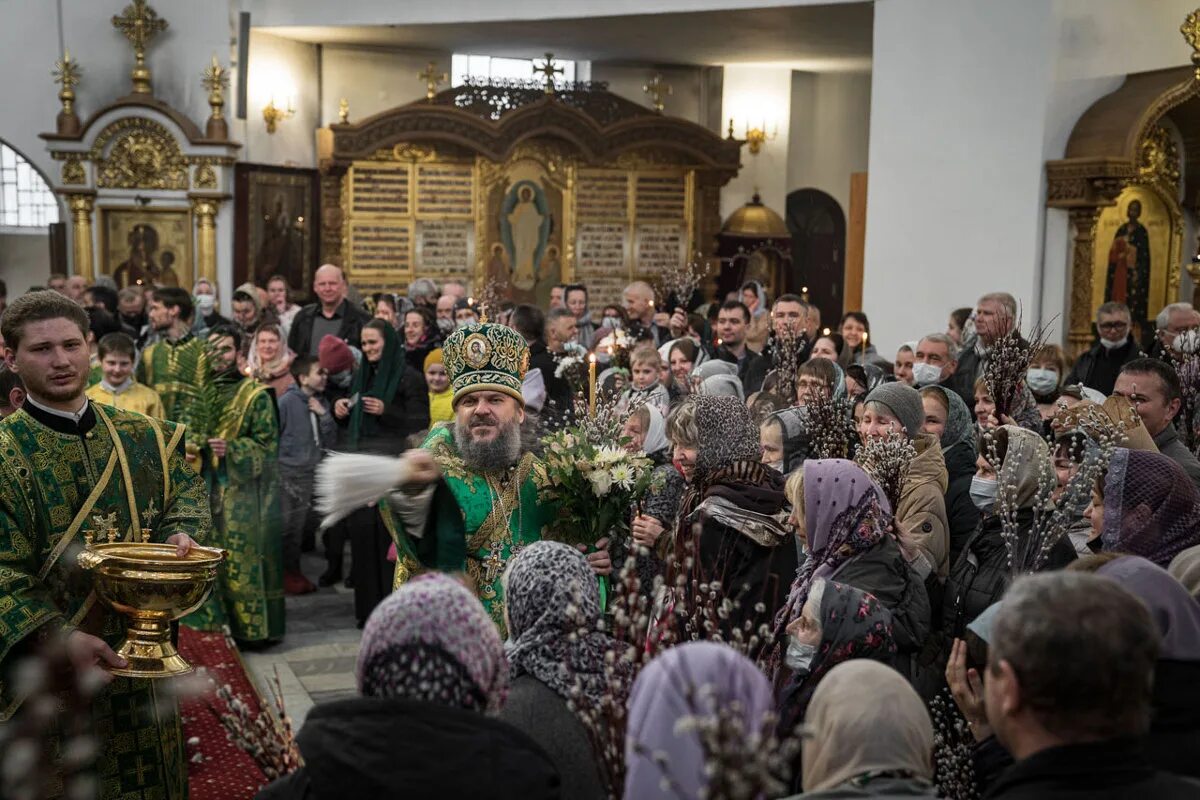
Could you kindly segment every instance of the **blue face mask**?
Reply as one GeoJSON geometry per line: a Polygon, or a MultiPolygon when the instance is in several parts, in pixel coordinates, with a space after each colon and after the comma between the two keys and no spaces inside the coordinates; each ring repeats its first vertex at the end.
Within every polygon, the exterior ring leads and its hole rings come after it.
{"type": "Polygon", "coordinates": [[[1032,392],[1039,395],[1047,395],[1053,392],[1058,386],[1058,373],[1056,370],[1040,368],[1029,368],[1026,377],[1027,384],[1032,392]]]}
{"type": "Polygon", "coordinates": [[[793,637],[789,637],[788,644],[785,652],[784,661],[785,665],[794,672],[808,671],[817,651],[817,645],[803,643],[798,641],[793,637]]]}
{"type": "Polygon", "coordinates": [[[972,501],[979,510],[985,512],[991,511],[995,503],[998,489],[998,481],[994,479],[984,478],[977,475],[972,478],[969,493],[972,501]]]}

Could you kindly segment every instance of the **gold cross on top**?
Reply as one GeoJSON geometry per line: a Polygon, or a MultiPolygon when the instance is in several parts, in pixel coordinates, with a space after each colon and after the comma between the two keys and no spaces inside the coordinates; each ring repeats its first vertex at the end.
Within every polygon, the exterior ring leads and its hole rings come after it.
{"type": "Polygon", "coordinates": [[[662,113],[665,107],[664,98],[673,94],[673,90],[670,84],[665,83],[661,74],[656,74],[652,80],[643,86],[643,91],[648,94],[652,95],[654,108],[658,113],[662,113]]]}
{"type": "Polygon", "coordinates": [[[555,65],[553,53],[545,52],[544,63],[540,66],[533,66],[533,72],[544,74],[544,90],[546,94],[553,94],[555,89],[554,84],[555,75],[560,75],[564,73],[564,68],[555,65]]]}
{"type": "Polygon", "coordinates": [[[432,100],[436,94],[437,88],[441,83],[445,83],[448,79],[448,75],[444,72],[438,73],[435,68],[435,62],[430,61],[423,72],[418,73],[417,77],[426,82],[426,100],[432,100]]]}

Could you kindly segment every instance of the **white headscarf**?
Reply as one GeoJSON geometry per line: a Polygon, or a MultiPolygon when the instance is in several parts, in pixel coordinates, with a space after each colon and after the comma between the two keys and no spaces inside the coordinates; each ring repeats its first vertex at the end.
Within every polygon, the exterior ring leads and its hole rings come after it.
{"type": "Polygon", "coordinates": [[[649,422],[642,449],[645,454],[649,455],[666,449],[669,445],[666,435],[666,428],[665,419],[660,409],[648,402],[645,406],[649,415],[649,422]]]}

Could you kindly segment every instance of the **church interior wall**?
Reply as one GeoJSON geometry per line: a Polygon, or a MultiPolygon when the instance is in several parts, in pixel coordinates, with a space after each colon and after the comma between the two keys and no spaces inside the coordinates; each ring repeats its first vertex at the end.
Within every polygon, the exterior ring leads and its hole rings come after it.
{"type": "MultiPolygon", "coordinates": [[[[326,45],[322,47],[320,80],[322,89],[321,125],[329,125],[338,121],[338,105],[341,98],[348,100],[351,121],[359,121],[380,112],[418,100],[424,96],[424,88],[417,76],[432,61],[437,72],[449,74],[451,70],[451,53],[390,48],[332,45],[326,45]]],[[[438,89],[449,88],[445,84],[438,89]]]]}
{"type": "Polygon", "coordinates": [[[725,220],[757,192],[765,205],[782,214],[788,190],[788,156],[789,128],[791,120],[792,70],[786,67],[735,64],[724,67],[722,102],[722,115],[727,124],[733,118],[735,137],[745,138],[746,127],[763,127],[768,134],[775,134],[775,138],[764,142],[758,154],[752,154],[747,146],[742,150],[742,170],[721,191],[721,216],[725,220]]]}
{"type": "Polygon", "coordinates": [[[249,48],[247,88],[247,118],[241,159],[249,162],[314,168],[316,159],[314,130],[321,125],[321,110],[323,90],[318,46],[251,30],[249,48]],[[292,118],[278,121],[275,133],[268,133],[261,111],[271,102],[281,109],[291,102],[295,112],[292,118]]]}
{"type": "Polygon", "coordinates": [[[18,296],[34,285],[44,285],[50,272],[49,236],[41,233],[17,232],[0,232],[0,280],[3,280],[10,298],[18,296]]]}
{"type": "Polygon", "coordinates": [[[642,105],[652,106],[651,98],[642,88],[657,74],[661,74],[663,81],[671,86],[672,93],[664,98],[664,114],[708,126],[716,132],[723,132],[719,123],[716,128],[711,128],[707,112],[710,104],[720,105],[720,95],[710,97],[705,68],[697,66],[658,66],[647,64],[621,64],[596,61],[591,64],[592,80],[606,82],[610,91],[642,105]]]}
{"type": "MultiPolygon", "coordinates": [[[[795,71],[792,76],[791,115],[789,128],[787,182],[788,193],[805,188],[820,189],[836,199],[844,213],[848,213],[850,177],[853,173],[866,171],[868,166],[870,117],[871,74],[867,72],[837,72],[815,73],[795,71]]],[[[776,211],[784,216],[786,208],[778,207],[776,211]]]]}

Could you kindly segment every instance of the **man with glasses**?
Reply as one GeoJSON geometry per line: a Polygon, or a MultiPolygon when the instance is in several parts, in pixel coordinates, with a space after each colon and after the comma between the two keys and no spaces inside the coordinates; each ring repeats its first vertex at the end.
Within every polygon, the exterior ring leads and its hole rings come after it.
{"type": "Polygon", "coordinates": [[[1143,355],[1131,331],[1131,312],[1124,303],[1108,302],[1099,307],[1096,317],[1096,326],[1099,336],[1098,342],[1089,350],[1079,357],[1065,382],[1066,385],[1080,384],[1106,395],[1111,395],[1118,375],[1125,364],[1143,355]]]}

